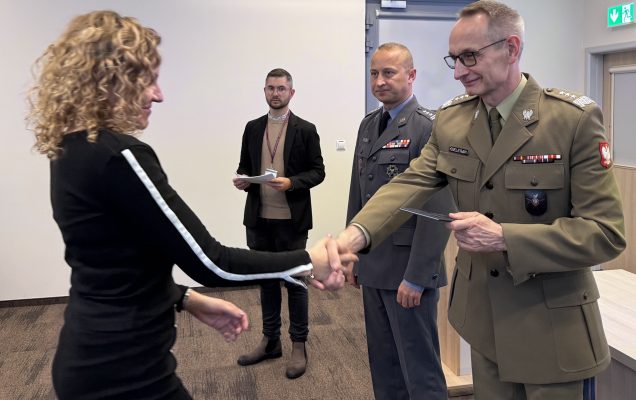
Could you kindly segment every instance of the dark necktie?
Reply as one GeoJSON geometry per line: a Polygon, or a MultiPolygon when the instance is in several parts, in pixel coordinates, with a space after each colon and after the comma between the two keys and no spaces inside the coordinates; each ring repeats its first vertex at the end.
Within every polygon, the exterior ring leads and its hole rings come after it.
{"type": "Polygon", "coordinates": [[[379,136],[383,133],[387,126],[388,122],[390,118],[390,115],[388,111],[384,111],[381,117],[379,124],[378,136],[379,136]]]}
{"type": "Polygon", "coordinates": [[[489,113],[489,121],[492,140],[493,145],[495,143],[502,129],[500,121],[500,114],[494,106],[489,113]]]}

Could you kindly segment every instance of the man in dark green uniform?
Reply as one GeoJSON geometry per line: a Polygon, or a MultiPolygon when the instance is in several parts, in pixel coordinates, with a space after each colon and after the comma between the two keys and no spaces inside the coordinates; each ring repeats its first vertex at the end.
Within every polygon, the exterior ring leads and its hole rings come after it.
{"type": "Polygon", "coordinates": [[[407,170],[380,189],[338,237],[339,246],[357,251],[372,249],[409,217],[398,209],[420,205],[441,187],[450,186],[460,212],[449,214],[454,220],[446,225],[453,231],[460,248],[452,281],[449,321],[471,346],[474,389],[476,400],[507,399],[582,399],[584,379],[595,376],[611,363],[597,303],[598,290],[589,267],[615,258],[625,247],[623,213],[603,127],[601,110],[590,98],[558,89],[544,89],[528,74],[520,72],[519,61],[523,46],[523,20],[515,10],[494,1],[478,1],[463,8],[449,38],[449,56],[444,58],[467,92],[445,103],[438,112],[428,144],[407,170]]]}

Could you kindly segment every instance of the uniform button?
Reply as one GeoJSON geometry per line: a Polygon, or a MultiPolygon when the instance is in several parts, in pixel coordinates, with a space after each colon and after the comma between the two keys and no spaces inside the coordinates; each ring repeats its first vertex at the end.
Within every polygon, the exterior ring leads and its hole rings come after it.
{"type": "Polygon", "coordinates": [[[175,322],[174,327],[174,328],[178,328],[178,326],[175,322]]]}
{"type": "Polygon", "coordinates": [[[368,177],[369,180],[372,180],[373,178],[373,174],[369,174],[368,177]]]}
{"type": "Polygon", "coordinates": [[[456,173],[457,171],[457,169],[456,168],[452,168],[451,171],[451,173],[456,173]]]}
{"type": "Polygon", "coordinates": [[[372,161],[376,161],[377,160],[377,156],[373,156],[372,159],[372,161]]]}
{"type": "Polygon", "coordinates": [[[490,275],[493,277],[497,277],[499,276],[499,272],[498,270],[493,268],[493,269],[490,270],[490,275]]]}
{"type": "Polygon", "coordinates": [[[396,157],[394,155],[390,157],[390,161],[394,161],[396,157]]]}
{"type": "Polygon", "coordinates": [[[371,198],[371,194],[367,193],[365,197],[366,199],[370,199],[371,198]]]}
{"type": "Polygon", "coordinates": [[[484,215],[490,219],[493,219],[494,215],[492,212],[486,212],[484,215]]]}
{"type": "Polygon", "coordinates": [[[437,274],[433,274],[432,277],[432,279],[436,279],[440,276],[437,274]]]}
{"type": "Polygon", "coordinates": [[[537,186],[538,184],[538,180],[534,177],[533,177],[530,183],[531,183],[532,186],[537,186]]]}
{"type": "Polygon", "coordinates": [[[495,187],[494,186],[491,181],[487,181],[485,185],[486,188],[490,190],[491,190],[495,187]]]}
{"type": "Polygon", "coordinates": [[[588,293],[589,292],[584,292],[583,295],[583,299],[586,300],[587,300],[589,296],[588,293]]]}

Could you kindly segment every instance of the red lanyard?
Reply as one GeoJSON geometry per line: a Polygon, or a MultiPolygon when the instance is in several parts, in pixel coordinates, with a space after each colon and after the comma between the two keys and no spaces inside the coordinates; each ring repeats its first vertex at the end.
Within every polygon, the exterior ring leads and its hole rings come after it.
{"type": "Polygon", "coordinates": [[[268,132],[268,128],[269,122],[266,124],[265,135],[267,143],[268,150],[270,154],[271,158],[271,164],[273,167],[273,163],[282,134],[287,124],[289,113],[287,113],[287,114],[283,120],[283,122],[279,133],[276,140],[273,151],[272,150],[269,138],[268,132]]]}

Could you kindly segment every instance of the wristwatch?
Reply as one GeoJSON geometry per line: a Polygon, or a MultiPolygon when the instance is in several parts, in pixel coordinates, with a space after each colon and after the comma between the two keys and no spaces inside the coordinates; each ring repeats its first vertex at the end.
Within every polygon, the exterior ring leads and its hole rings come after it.
{"type": "Polygon", "coordinates": [[[185,309],[186,306],[189,300],[190,295],[192,290],[191,288],[187,288],[180,300],[176,303],[175,307],[177,312],[180,312],[185,309]]]}

